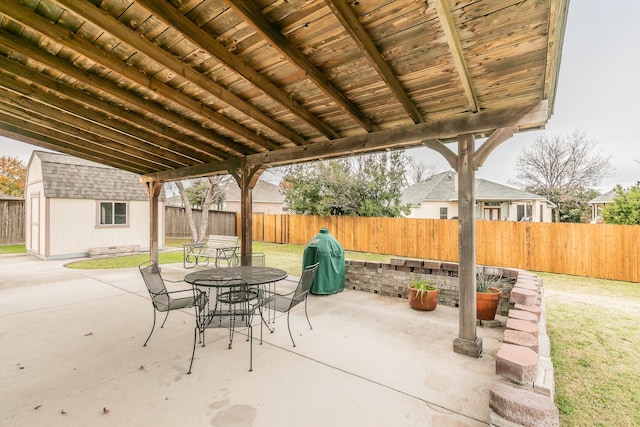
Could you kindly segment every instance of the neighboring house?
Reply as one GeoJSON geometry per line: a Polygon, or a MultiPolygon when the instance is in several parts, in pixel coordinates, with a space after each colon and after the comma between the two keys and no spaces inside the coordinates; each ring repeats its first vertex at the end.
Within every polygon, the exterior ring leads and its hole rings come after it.
{"type": "MultiPolygon", "coordinates": [[[[288,207],[284,206],[285,196],[282,194],[279,186],[259,179],[252,192],[252,207],[253,213],[274,214],[284,214],[288,213],[288,207]]],[[[235,212],[241,212],[240,195],[240,189],[235,180],[230,182],[226,185],[225,192],[225,200],[222,206],[218,206],[219,210],[235,212]]]]}
{"type": "Polygon", "coordinates": [[[166,197],[166,206],[171,207],[184,207],[181,196],[178,194],[179,195],[175,195],[168,197],[166,197]]]}
{"type": "MultiPolygon", "coordinates": [[[[545,198],[538,195],[482,179],[475,179],[476,217],[477,219],[496,220],[552,222],[552,209],[556,206],[545,198]]],[[[449,219],[458,217],[458,174],[451,171],[433,175],[425,181],[416,184],[404,190],[402,197],[403,203],[409,203],[411,211],[407,217],[416,218],[449,219]]]]}
{"type": "MultiPolygon", "coordinates": [[[[116,250],[130,248],[149,249],[150,235],[150,207],[148,195],[138,175],[89,161],[57,153],[34,151],[28,163],[25,191],[25,244],[27,252],[45,259],[84,257],[97,248],[116,250]]],[[[160,248],[164,245],[164,193],[160,196],[158,244],[160,248]]]]}
{"type": "Polygon", "coordinates": [[[592,216],[591,223],[603,223],[603,213],[604,209],[608,204],[612,203],[616,196],[616,191],[614,189],[595,198],[589,201],[588,204],[591,205],[592,216]]]}
{"type": "MultiPolygon", "coordinates": [[[[274,214],[288,213],[288,209],[284,204],[285,198],[282,194],[279,186],[265,181],[259,180],[252,192],[252,205],[253,213],[274,214]]],[[[215,204],[210,207],[210,210],[215,210],[231,212],[240,212],[240,189],[235,180],[228,180],[223,186],[222,190],[225,194],[224,202],[220,204],[215,204]]],[[[177,207],[185,207],[179,194],[167,198],[166,206],[177,207]]]]}

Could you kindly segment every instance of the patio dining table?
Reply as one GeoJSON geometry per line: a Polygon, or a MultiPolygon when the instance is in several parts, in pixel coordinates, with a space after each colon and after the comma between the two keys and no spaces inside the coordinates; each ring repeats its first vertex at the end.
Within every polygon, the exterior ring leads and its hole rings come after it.
{"type": "Polygon", "coordinates": [[[198,286],[213,287],[219,286],[219,284],[229,280],[238,279],[242,279],[249,286],[257,286],[276,282],[285,279],[288,275],[286,271],[278,268],[257,266],[239,266],[237,267],[215,268],[201,270],[187,274],[184,278],[184,281],[191,284],[197,284],[198,286]]]}

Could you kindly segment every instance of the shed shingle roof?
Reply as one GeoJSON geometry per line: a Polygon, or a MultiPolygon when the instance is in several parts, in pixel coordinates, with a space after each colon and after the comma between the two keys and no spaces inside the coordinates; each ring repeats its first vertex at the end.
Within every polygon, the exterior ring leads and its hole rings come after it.
{"type": "Polygon", "coordinates": [[[42,166],[44,196],[48,198],[115,200],[131,201],[136,200],[148,200],[148,196],[140,179],[139,175],[90,161],[62,154],[42,151],[34,151],[33,155],[40,159],[42,166]]]}

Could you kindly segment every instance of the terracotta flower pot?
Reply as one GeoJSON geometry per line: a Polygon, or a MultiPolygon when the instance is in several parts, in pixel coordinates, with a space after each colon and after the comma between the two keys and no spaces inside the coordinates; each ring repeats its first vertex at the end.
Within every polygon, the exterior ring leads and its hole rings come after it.
{"type": "Polygon", "coordinates": [[[476,292],[476,305],[477,319],[482,320],[494,320],[499,302],[503,292],[499,289],[494,287],[490,287],[488,292],[476,292]]]}
{"type": "Polygon", "coordinates": [[[436,307],[438,299],[438,289],[430,290],[421,290],[419,291],[411,287],[408,287],[408,298],[410,307],[417,310],[428,311],[434,310],[436,307]]]}

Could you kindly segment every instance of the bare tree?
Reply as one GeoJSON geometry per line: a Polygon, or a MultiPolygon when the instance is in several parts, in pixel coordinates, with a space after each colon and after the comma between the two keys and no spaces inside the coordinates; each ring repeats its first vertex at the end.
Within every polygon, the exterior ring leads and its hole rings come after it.
{"type": "Polygon", "coordinates": [[[576,131],[572,134],[564,136],[558,135],[551,137],[539,137],[529,148],[525,148],[517,158],[516,165],[518,184],[528,191],[545,196],[549,200],[558,206],[555,211],[555,221],[560,223],[562,205],[571,201],[580,193],[599,184],[603,178],[611,175],[610,156],[604,156],[600,150],[595,150],[598,142],[587,138],[584,133],[576,131]]]}
{"type": "Polygon", "coordinates": [[[202,194],[194,195],[190,196],[182,181],[176,181],[175,184],[177,188],[184,206],[188,224],[191,231],[192,239],[193,244],[203,242],[207,234],[209,217],[208,213],[211,206],[214,202],[221,203],[224,199],[223,184],[231,180],[229,176],[212,176],[200,181],[202,184],[202,194]],[[202,212],[199,227],[196,226],[193,211],[194,202],[201,203],[202,212]]]}
{"type": "Polygon", "coordinates": [[[406,168],[406,180],[408,185],[410,186],[420,182],[424,181],[436,173],[438,169],[438,166],[436,162],[427,163],[422,159],[415,157],[409,157],[409,161],[406,168]]]}

